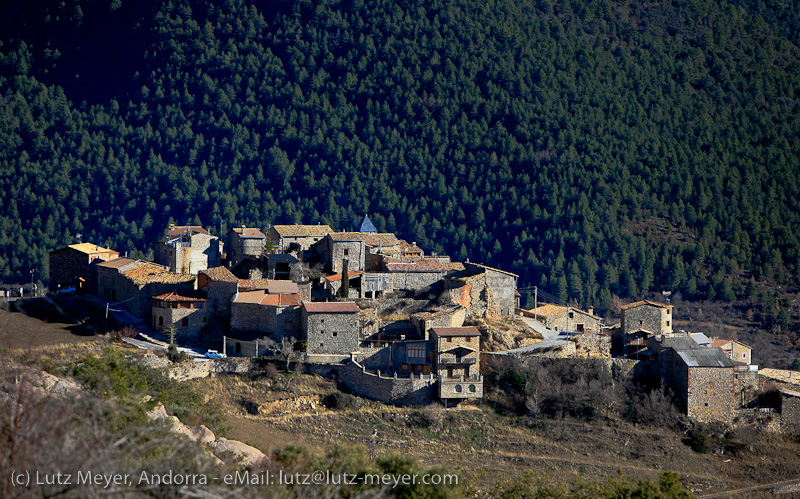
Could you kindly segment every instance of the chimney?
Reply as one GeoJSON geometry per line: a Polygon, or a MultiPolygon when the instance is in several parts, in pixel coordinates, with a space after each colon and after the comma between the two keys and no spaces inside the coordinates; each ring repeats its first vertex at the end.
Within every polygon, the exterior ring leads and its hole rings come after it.
{"type": "Polygon", "coordinates": [[[175,225],[174,223],[170,223],[172,224],[169,224],[169,228],[171,231],[174,227],[175,225]]]}
{"type": "Polygon", "coordinates": [[[246,225],[242,224],[241,227],[242,230],[244,231],[246,229],[246,225]]]}
{"type": "Polygon", "coordinates": [[[590,315],[594,315],[594,311],[593,306],[589,306],[588,311],[588,312],[590,315]]]}

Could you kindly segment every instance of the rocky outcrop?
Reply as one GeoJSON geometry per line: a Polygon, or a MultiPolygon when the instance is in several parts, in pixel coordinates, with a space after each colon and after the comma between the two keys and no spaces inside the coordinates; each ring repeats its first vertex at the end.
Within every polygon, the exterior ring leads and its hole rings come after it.
{"type": "Polygon", "coordinates": [[[235,440],[230,440],[223,438],[219,438],[209,444],[214,450],[218,457],[225,454],[233,455],[236,460],[245,465],[250,466],[257,464],[268,458],[263,452],[256,448],[235,440]]]}
{"type": "Polygon", "coordinates": [[[258,449],[238,441],[221,438],[217,438],[211,430],[204,425],[194,426],[185,425],[175,416],[169,416],[163,404],[159,403],[153,410],[147,412],[147,416],[153,421],[169,421],[170,429],[173,433],[181,434],[201,444],[205,444],[214,454],[214,458],[219,460],[220,456],[231,457],[238,462],[248,466],[256,464],[267,459],[266,455],[258,449]]]}

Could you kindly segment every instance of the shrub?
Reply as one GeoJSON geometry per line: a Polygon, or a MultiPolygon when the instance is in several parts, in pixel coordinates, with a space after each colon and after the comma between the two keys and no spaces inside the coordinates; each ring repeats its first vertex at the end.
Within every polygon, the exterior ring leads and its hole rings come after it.
{"type": "Polygon", "coordinates": [[[708,437],[703,432],[699,430],[694,429],[689,432],[688,436],[684,439],[684,443],[688,444],[692,450],[698,453],[706,453],[709,451],[710,441],[708,437]]]}
{"type": "Polygon", "coordinates": [[[360,402],[358,398],[352,395],[339,392],[334,392],[325,397],[322,402],[328,408],[334,410],[342,410],[355,409],[360,406],[360,402]]]}

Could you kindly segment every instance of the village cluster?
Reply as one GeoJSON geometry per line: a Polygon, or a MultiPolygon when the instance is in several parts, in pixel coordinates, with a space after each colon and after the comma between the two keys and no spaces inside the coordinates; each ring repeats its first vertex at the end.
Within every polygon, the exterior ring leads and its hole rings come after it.
{"type": "Polygon", "coordinates": [[[781,406],[761,409],[753,406],[754,396],[762,391],[769,375],[751,364],[751,349],[737,340],[710,339],[701,333],[674,332],[673,305],[642,300],[622,307],[620,325],[608,326],[590,310],[544,303],[529,310],[521,308],[516,274],[472,262],[454,262],[447,256],[426,254],[416,243],[402,240],[392,233],[380,233],[366,216],[358,231],[337,232],[327,225],[274,225],[266,230],[242,226],[229,230],[222,239],[200,226],[170,226],[153,246],[153,262],[124,257],[119,252],[89,243],[75,244],[50,252],[50,280],[53,291],[73,286],[124,309],[132,321],[174,338],[178,344],[197,343],[220,346],[228,356],[263,356],[282,339],[303,343],[304,364],[336,371],[340,381],[357,394],[393,403],[425,403],[438,399],[450,405],[483,398],[482,358],[492,355],[533,355],[567,358],[621,358],[663,380],[676,394],[684,411],[693,421],[730,421],[749,413],[770,412],[779,428],[800,431],[800,389],[789,380],[770,380],[780,385],[781,406]],[[500,351],[481,351],[487,320],[524,323],[522,330],[539,332],[546,340],[500,351]]]}

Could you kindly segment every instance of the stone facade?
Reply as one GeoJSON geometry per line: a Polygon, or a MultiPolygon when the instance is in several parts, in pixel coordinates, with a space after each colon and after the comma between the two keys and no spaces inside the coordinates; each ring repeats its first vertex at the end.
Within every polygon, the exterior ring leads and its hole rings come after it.
{"type": "Polygon", "coordinates": [[[275,247],[275,252],[286,253],[292,244],[296,244],[300,251],[306,251],[328,234],[335,232],[327,225],[276,225],[269,228],[267,234],[267,238],[275,247]]]}
{"type": "Polygon", "coordinates": [[[243,226],[228,231],[226,248],[228,261],[234,266],[238,265],[248,258],[261,256],[264,251],[266,238],[265,234],[258,229],[243,226]]]}
{"type": "Polygon", "coordinates": [[[531,317],[545,325],[546,327],[555,331],[566,332],[591,333],[599,333],[601,329],[600,324],[600,318],[593,315],[592,310],[588,312],[573,307],[569,307],[547,304],[524,312],[525,317],[531,317]]]}
{"type": "Polygon", "coordinates": [[[519,307],[516,295],[518,275],[512,273],[478,264],[466,263],[467,268],[474,267],[483,269],[485,275],[486,283],[493,291],[498,314],[504,316],[513,316],[515,308],[519,307]]]}
{"type": "Polygon", "coordinates": [[[167,335],[172,327],[176,335],[176,340],[184,340],[190,337],[196,337],[200,331],[207,323],[206,299],[197,297],[199,295],[188,296],[173,292],[152,297],[152,328],[167,335]]]}
{"type": "Polygon", "coordinates": [[[98,296],[112,302],[117,302],[117,292],[118,282],[121,273],[133,268],[140,264],[142,261],[128,258],[117,258],[96,265],[96,283],[95,288],[98,296]]]}
{"type": "Polygon", "coordinates": [[[574,336],[570,339],[575,342],[576,348],[576,357],[599,358],[611,358],[610,347],[610,336],[600,333],[585,333],[574,336]]]}
{"type": "Polygon", "coordinates": [[[296,336],[299,330],[299,311],[300,299],[298,294],[270,294],[262,290],[257,291],[239,292],[231,304],[231,330],[256,331],[279,336],[296,336]]]}
{"type": "Polygon", "coordinates": [[[55,290],[60,285],[73,285],[77,288],[84,284],[90,284],[96,281],[92,273],[91,264],[112,260],[119,257],[119,252],[90,243],[81,243],[72,245],[52,251],[49,255],[49,277],[51,289],[55,290]]]}
{"type": "Polygon", "coordinates": [[[301,310],[301,326],[303,337],[307,342],[307,353],[325,355],[347,355],[358,350],[360,343],[360,319],[358,306],[352,302],[331,302],[327,303],[303,303],[301,310]]]}
{"type": "Polygon", "coordinates": [[[482,378],[480,374],[480,334],[476,327],[460,327],[456,328],[433,328],[429,334],[434,345],[434,368],[440,381],[439,386],[439,398],[482,398],[482,378]]]}
{"type": "Polygon", "coordinates": [[[752,361],[752,352],[750,347],[738,341],[734,340],[714,339],[712,342],[712,346],[721,348],[726,355],[732,360],[745,363],[749,365],[752,361]]]}
{"type": "Polygon", "coordinates": [[[466,318],[467,308],[458,305],[435,311],[418,312],[412,315],[411,318],[412,323],[419,337],[426,340],[429,339],[429,333],[432,328],[453,327],[462,327],[466,318]]]}
{"type": "Polygon", "coordinates": [[[342,263],[344,259],[348,259],[348,271],[364,271],[367,262],[366,247],[363,240],[357,238],[349,239],[343,237],[343,233],[329,234],[313,246],[319,256],[324,268],[332,273],[342,273],[342,263]]]}
{"type": "Polygon", "coordinates": [[[671,335],[673,332],[673,306],[647,301],[641,301],[622,306],[622,319],[621,323],[622,331],[625,336],[632,335],[640,331],[647,333],[647,335],[671,335]]]}
{"type": "Polygon", "coordinates": [[[431,375],[404,377],[398,377],[377,372],[371,372],[355,361],[350,361],[338,369],[339,378],[346,387],[355,393],[365,397],[384,402],[402,405],[424,405],[433,401],[436,394],[436,381],[435,376],[431,375]]]}
{"type": "Polygon", "coordinates": [[[267,343],[264,338],[246,339],[242,339],[237,336],[225,336],[225,352],[228,357],[258,357],[266,355],[268,353],[267,343]]]}
{"type": "Polygon", "coordinates": [[[469,316],[482,317],[512,316],[517,306],[516,287],[517,275],[481,265],[467,262],[463,264],[465,269],[449,273],[444,280],[445,293],[443,297],[445,301],[467,307],[469,316]]]}
{"type": "Polygon", "coordinates": [[[220,239],[207,233],[202,233],[189,230],[175,236],[167,236],[154,244],[154,259],[156,263],[166,266],[172,272],[179,273],[196,274],[204,269],[221,266],[222,248],[220,239]]]}
{"type": "Polygon", "coordinates": [[[782,389],[781,392],[782,403],[781,408],[781,431],[793,434],[800,434],[800,392],[791,390],[782,389]]]}

